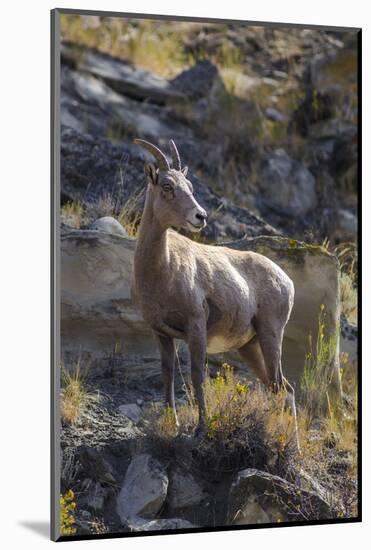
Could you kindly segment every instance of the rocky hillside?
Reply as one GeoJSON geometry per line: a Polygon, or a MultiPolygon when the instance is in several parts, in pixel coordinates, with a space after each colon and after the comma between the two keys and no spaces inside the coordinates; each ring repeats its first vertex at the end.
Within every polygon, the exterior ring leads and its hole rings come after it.
{"type": "MultiPolygon", "coordinates": [[[[356,34],[296,29],[285,31],[261,28],[203,25],[179,26],[182,59],[174,53],[173,70],[161,69],[154,63],[157,73],[133,64],[139,57],[141,27],[133,23],[124,29],[122,42],[128,39],[133,48],[109,48],[121,55],[115,57],[99,48],[90,48],[85,35],[66,30],[66,35],[79,39],[80,43],[63,40],[62,45],[62,78],[61,119],[64,126],[90,138],[62,133],[63,201],[83,195],[67,193],[80,180],[69,171],[73,144],[88,139],[98,140],[97,149],[111,166],[96,165],[94,153],[84,165],[84,157],[90,152],[88,143],[75,152],[76,169],[81,171],[80,192],[85,189],[87,198],[116,191],[117,179],[121,178],[122,201],[142,190],[143,178],[133,172],[142,156],[132,145],[132,139],[139,136],[156,142],[165,149],[168,138],[174,139],[198,186],[207,186],[221,197],[205,204],[214,213],[215,223],[207,237],[218,240],[224,237],[273,233],[272,226],[279,233],[321,243],[326,237],[335,242],[356,238],[357,140],[356,34]],[[250,219],[245,221],[242,211],[231,212],[231,217],[243,225],[226,230],[224,221],[217,228],[221,202],[249,210],[250,219]],[[260,225],[252,222],[254,217],[266,221],[260,225]]],[[[161,31],[151,27],[147,30],[149,37],[161,31]]]]}
{"type": "Polygon", "coordinates": [[[61,490],[66,521],[63,534],[80,534],[167,530],[354,517],[357,513],[357,430],[356,327],[347,319],[356,317],[357,157],[357,36],[352,33],[197,23],[152,22],[63,15],[61,50],[61,305],[62,364],[61,369],[61,490]],[[185,346],[178,345],[175,390],[180,426],[177,431],[170,413],[163,409],[163,390],[159,357],[152,335],[132,301],[130,286],[135,238],[143,206],[145,188],[143,163],[151,157],[132,142],[135,137],[147,138],[168,152],[168,140],[174,138],[192,180],[197,200],[208,211],[208,226],[198,238],[205,242],[262,253],[279,263],[295,282],[296,302],[285,336],[283,352],[284,370],[298,393],[301,454],[295,449],[291,416],[282,412],[282,397],[265,393],[235,357],[217,357],[209,363],[205,390],[209,413],[207,434],[202,439],[195,437],[196,411],[191,385],[189,358],[185,346]],[[345,399],[341,407],[331,390],[341,378],[345,399]],[[347,339],[339,343],[340,306],[343,313],[341,327],[347,339]]]}

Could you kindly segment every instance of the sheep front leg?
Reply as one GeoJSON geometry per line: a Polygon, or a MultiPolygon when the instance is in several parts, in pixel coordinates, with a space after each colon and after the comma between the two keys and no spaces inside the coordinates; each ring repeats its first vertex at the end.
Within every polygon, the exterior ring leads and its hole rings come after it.
{"type": "Polygon", "coordinates": [[[206,408],[203,385],[205,378],[206,354],[207,343],[206,326],[206,322],[204,323],[195,323],[189,331],[188,342],[191,359],[191,375],[195,396],[198,404],[199,414],[199,421],[196,430],[196,436],[201,435],[206,432],[206,408]]]}
{"type": "Polygon", "coordinates": [[[162,372],[164,384],[166,406],[172,410],[176,426],[179,426],[177,418],[175,403],[174,385],[175,365],[175,351],[174,340],[169,337],[161,335],[157,335],[160,351],[162,372]]]}

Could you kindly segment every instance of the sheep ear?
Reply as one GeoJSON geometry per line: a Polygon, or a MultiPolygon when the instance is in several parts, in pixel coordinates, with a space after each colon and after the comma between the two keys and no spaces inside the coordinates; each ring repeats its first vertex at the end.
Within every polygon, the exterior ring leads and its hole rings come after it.
{"type": "Polygon", "coordinates": [[[181,170],[185,177],[186,175],[187,177],[188,170],[188,166],[186,166],[181,169],[183,170],[181,170]]]}
{"type": "Polygon", "coordinates": [[[156,168],[154,164],[150,163],[146,163],[144,167],[145,177],[146,175],[147,182],[153,185],[157,185],[158,181],[158,176],[159,170],[157,169],[156,168]]]}

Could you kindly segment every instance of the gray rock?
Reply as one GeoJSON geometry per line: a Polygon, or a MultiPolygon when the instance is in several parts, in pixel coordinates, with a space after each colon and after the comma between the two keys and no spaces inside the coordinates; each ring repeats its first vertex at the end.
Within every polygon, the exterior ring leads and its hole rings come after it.
{"type": "Polygon", "coordinates": [[[340,352],[345,354],[348,363],[353,366],[357,368],[358,360],[358,327],[351,323],[342,314],[341,319],[340,352]]]}
{"type": "Polygon", "coordinates": [[[104,508],[104,503],[107,492],[102,486],[99,482],[90,483],[85,499],[85,504],[86,508],[90,509],[95,513],[101,513],[104,508]]]}
{"type": "Polygon", "coordinates": [[[108,216],[97,219],[91,224],[88,229],[106,232],[106,233],[115,234],[123,236],[128,237],[128,235],[126,231],[123,227],[115,218],[108,216]]]}
{"type": "Polygon", "coordinates": [[[342,233],[343,237],[347,237],[352,239],[356,239],[357,235],[358,221],[356,216],[352,212],[343,209],[339,209],[338,213],[338,230],[342,233]]]}
{"type": "Polygon", "coordinates": [[[138,423],[142,416],[142,411],[140,407],[136,404],[125,404],[118,407],[119,412],[123,415],[130,419],[133,423],[138,423]]]}
{"type": "Polygon", "coordinates": [[[123,484],[117,499],[117,512],[122,522],[124,523],[131,518],[141,517],[147,519],[153,519],[160,510],[166,498],[168,485],[168,478],[165,469],[162,464],[147,454],[141,454],[134,457],[130,464],[125,476],[123,484]]]}
{"type": "Polygon", "coordinates": [[[229,518],[229,522],[233,525],[243,525],[252,524],[252,525],[276,522],[279,518],[282,522],[283,516],[279,506],[271,506],[269,509],[269,514],[257,501],[255,495],[249,495],[241,508],[238,509],[234,516],[229,518]]]}
{"type": "Polygon", "coordinates": [[[352,139],[356,136],[357,132],[357,128],[352,124],[348,122],[341,119],[334,118],[323,122],[320,122],[311,126],[309,134],[311,138],[316,139],[326,139],[335,138],[348,139],[352,139]]]}
{"type": "MultiPolygon", "coordinates": [[[[135,241],[116,235],[89,230],[79,231],[74,230],[62,236],[61,241],[61,291],[62,297],[61,314],[63,351],[76,351],[80,348],[92,352],[95,357],[102,357],[113,350],[116,343],[120,343],[123,351],[126,355],[134,355],[138,354],[142,357],[156,349],[154,338],[149,327],[145,324],[141,315],[131,298],[131,287],[133,260],[135,241]]],[[[144,366],[146,374],[151,373],[151,363],[147,363],[144,366]]],[[[135,377],[139,376],[142,371],[134,369],[135,377]]],[[[155,373],[159,373],[157,364],[155,373]]]]}
{"type": "Polygon", "coordinates": [[[171,83],[164,79],[147,71],[138,68],[117,58],[99,52],[93,49],[66,42],[62,42],[61,49],[62,62],[74,67],[78,67],[79,71],[89,73],[102,80],[113,89],[121,94],[143,100],[150,99],[153,103],[163,104],[170,100],[180,100],[183,96],[171,83]]]}
{"type": "Polygon", "coordinates": [[[289,157],[283,149],[278,149],[273,153],[266,155],[263,161],[259,176],[259,186],[261,190],[264,201],[268,206],[279,213],[291,216],[299,216],[304,215],[315,207],[317,202],[314,177],[305,166],[289,157]]]}
{"type": "Polygon", "coordinates": [[[84,519],[75,518],[75,524],[77,532],[80,535],[84,535],[91,534],[90,524],[89,522],[84,520],[84,519]]]}
{"type": "Polygon", "coordinates": [[[205,498],[206,494],[192,475],[187,472],[183,472],[179,469],[175,469],[169,474],[168,503],[170,508],[175,510],[199,505],[205,498]]]}
{"type": "Polygon", "coordinates": [[[317,492],[314,487],[310,490],[293,484],[278,476],[254,469],[247,469],[239,472],[230,489],[228,508],[228,523],[233,524],[250,524],[282,521],[289,519],[287,515],[289,510],[291,520],[295,517],[303,519],[301,515],[301,508],[303,501],[310,510],[314,518],[329,519],[333,517],[330,505],[322,493],[317,492]]]}
{"type": "Polygon", "coordinates": [[[114,470],[102,451],[90,446],[81,445],[78,450],[78,461],[82,468],[86,477],[88,477],[87,487],[90,485],[92,480],[104,484],[115,484],[115,479],[114,470]]]}
{"type": "Polygon", "coordinates": [[[129,528],[133,531],[152,531],[167,530],[184,529],[188,529],[197,528],[197,526],[193,524],[186,520],[178,518],[166,518],[162,519],[146,520],[142,518],[136,518],[129,521],[128,524],[129,528]]]}
{"type": "Polygon", "coordinates": [[[270,108],[266,108],[265,113],[266,118],[273,121],[281,122],[285,121],[287,117],[282,113],[277,110],[277,109],[269,107],[270,108]]]}
{"type": "Polygon", "coordinates": [[[225,90],[223,82],[219,74],[217,67],[208,60],[204,60],[198,62],[190,68],[180,73],[172,82],[173,86],[182,93],[193,100],[197,100],[211,95],[217,91],[219,92],[225,90]]]}

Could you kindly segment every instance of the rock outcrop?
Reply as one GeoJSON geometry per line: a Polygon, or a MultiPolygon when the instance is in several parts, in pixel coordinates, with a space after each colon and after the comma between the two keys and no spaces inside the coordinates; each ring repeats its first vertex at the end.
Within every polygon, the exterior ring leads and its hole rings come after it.
{"type": "MultiPolygon", "coordinates": [[[[62,303],[61,310],[62,332],[62,349],[66,352],[80,349],[88,351],[97,357],[108,353],[118,345],[125,354],[158,357],[157,347],[149,327],[144,322],[131,297],[132,268],[135,240],[111,234],[89,230],[72,230],[61,236],[61,267],[62,303]]],[[[340,313],[339,290],[339,267],[336,258],[322,248],[279,237],[256,237],[228,243],[228,247],[240,250],[251,250],[264,254],[281,266],[295,283],[295,302],[292,314],[285,331],[283,350],[283,363],[285,372],[289,379],[298,384],[301,377],[305,356],[309,350],[309,335],[316,343],[319,315],[323,307],[325,314],[325,335],[336,339],[340,313]]],[[[334,383],[338,380],[339,367],[337,353],[334,358],[334,383]]]]}

